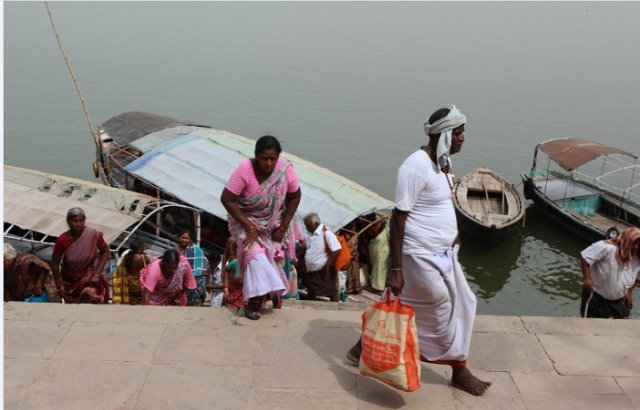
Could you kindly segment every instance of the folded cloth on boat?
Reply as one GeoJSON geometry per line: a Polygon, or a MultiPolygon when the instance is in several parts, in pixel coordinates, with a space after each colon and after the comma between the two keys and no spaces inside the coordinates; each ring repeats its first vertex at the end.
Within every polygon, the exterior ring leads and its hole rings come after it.
{"type": "Polygon", "coordinates": [[[426,136],[440,134],[436,154],[440,166],[443,167],[451,164],[448,159],[452,141],[452,130],[466,123],[466,116],[460,112],[456,106],[452,104],[449,108],[450,110],[447,116],[431,124],[428,123],[428,118],[423,125],[426,136]]]}

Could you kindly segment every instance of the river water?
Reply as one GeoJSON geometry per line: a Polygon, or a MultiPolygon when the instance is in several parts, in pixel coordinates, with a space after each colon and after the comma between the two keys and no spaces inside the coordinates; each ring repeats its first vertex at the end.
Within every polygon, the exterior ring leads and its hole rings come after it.
{"type": "MultiPolygon", "coordinates": [[[[286,150],[343,175],[388,198],[393,197],[397,166],[425,140],[421,123],[435,109],[455,103],[468,117],[464,151],[454,157],[454,172],[460,176],[480,166],[488,166],[520,187],[519,173],[530,168],[534,146],[548,138],[573,136],[594,139],[638,153],[638,136],[634,119],[640,111],[640,3],[634,2],[400,2],[51,2],[50,7],[64,47],[78,79],[94,125],[124,111],[140,110],[191,120],[252,138],[268,133],[278,136],[286,150]]],[[[43,2],[4,2],[4,163],[92,180],[93,144],[80,102],[55,39],[43,2]]],[[[549,223],[530,207],[521,234],[496,247],[485,247],[466,238],[460,257],[478,301],[479,314],[577,316],[580,286],[579,251],[589,244],[549,223]]]]}

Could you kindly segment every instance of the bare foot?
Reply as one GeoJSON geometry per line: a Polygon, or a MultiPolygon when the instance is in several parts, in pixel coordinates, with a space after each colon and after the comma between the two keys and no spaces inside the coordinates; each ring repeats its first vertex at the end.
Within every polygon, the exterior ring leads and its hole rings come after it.
{"type": "Polygon", "coordinates": [[[359,363],[361,352],[361,340],[359,339],[357,343],[349,350],[346,357],[351,363],[357,366],[359,365],[359,363]]]}
{"type": "Polygon", "coordinates": [[[491,382],[486,382],[479,379],[470,372],[466,366],[461,368],[457,367],[452,367],[453,372],[451,382],[452,386],[477,396],[483,395],[491,384],[491,382]]]}

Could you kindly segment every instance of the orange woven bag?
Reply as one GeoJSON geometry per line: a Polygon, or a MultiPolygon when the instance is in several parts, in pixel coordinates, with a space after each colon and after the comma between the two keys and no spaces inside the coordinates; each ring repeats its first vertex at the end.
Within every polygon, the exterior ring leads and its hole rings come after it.
{"type": "Polygon", "coordinates": [[[401,302],[400,298],[390,299],[390,290],[387,288],[382,301],[371,304],[362,314],[362,351],[359,364],[359,370],[362,375],[373,377],[396,388],[410,392],[419,388],[421,371],[419,360],[419,350],[417,339],[414,308],[401,302]]]}

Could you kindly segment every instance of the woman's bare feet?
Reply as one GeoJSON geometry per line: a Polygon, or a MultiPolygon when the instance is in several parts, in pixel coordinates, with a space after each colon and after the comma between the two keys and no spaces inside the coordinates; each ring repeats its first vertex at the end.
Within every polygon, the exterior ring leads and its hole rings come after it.
{"type": "Polygon", "coordinates": [[[479,379],[470,372],[466,366],[464,367],[452,367],[453,372],[451,382],[452,386],[467,392],[473,395],[479,396],[484,394],[491,384],[491,382],[486,382],[479,379]]]}

